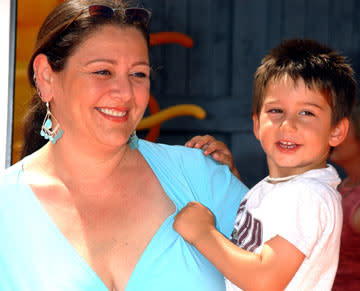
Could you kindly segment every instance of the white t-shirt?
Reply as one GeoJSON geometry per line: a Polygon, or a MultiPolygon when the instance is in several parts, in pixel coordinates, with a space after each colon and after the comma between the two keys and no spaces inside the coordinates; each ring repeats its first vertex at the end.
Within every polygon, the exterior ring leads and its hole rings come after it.
{"type": "MultiPolygon", "coordinates": [[[[257,253],[261,253],[263,244],[277,235],[282,237],[291,243],[305,255],[305,259],[285,290],[331,290],[338,263],[342,218],[341,195],[337,192],[336,187],[341,181],[336,171],[332,166],[328,164],[327,168],[311,170],[293,178],[288,181],[275,184],[269,183],[266,178],[253,187],[245,196],[239,208],[231,238],[234,243],[243,249],[257,253]]],[[[241,290],[228,280],[226,280],[227,291],[236,291],[241,290]]]]}

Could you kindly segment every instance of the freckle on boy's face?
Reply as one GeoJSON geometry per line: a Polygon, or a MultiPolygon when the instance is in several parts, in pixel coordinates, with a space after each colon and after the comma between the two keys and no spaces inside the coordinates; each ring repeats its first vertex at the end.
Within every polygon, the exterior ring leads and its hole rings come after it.
{"type": "Polygon", "coordinates": [[[266,154],[270,175],[274,177],[279,177],[302,173],[308,170],[312,169],[325,167],[329,150],[332,145],[331,134],[333,129],[331,123],[331,108],[324,96],[320,91],[307,88],[303,80],[299,79],[296,83],[289,77],[270,82],[266,87],[263,105],[259,116],[253,116],[254,126],[254,133],[259,140],[266,154]]]}

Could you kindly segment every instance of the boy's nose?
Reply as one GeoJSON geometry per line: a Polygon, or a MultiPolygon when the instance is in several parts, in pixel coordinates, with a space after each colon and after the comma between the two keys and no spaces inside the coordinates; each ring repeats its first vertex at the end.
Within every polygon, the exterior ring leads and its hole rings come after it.
{"type": "Polygon", "coordinates": [[[296,118],[294,117],[288,116],[284,118],[282,122],[281,126],[284,130],[288,130],[295,131],[297,128],[296,122],[296,118]]]}

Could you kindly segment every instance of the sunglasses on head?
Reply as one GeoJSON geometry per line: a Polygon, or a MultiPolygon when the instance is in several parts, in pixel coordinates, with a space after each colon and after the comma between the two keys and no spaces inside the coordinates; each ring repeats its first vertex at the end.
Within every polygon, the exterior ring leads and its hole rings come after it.
{"type": "Polygon", "coordinates": [[[151,11],[144,8],[133,7],[129,8],[112,8],[108,6],[104,5],[91,5],[79,11],[81,12],[69,22],[65,26],[61,31],[65,31],[69,26],[77,20],[84,11],[88,10],[89,15],[93,17],[97,17],[110,18],[114,16],[116,11],[120,11],[123,10],[126,18],[126,23],[131,24],[139,24],[143,25],[147,28],[150,21],[151,15],[151,11]]]}
{"type": "Polygon", "coordinates": [[[103,5],[91,5],[87,7],[90,16],[99,17],[110,18],[114,16],[116,11],[121,10],[123,10],[126,18],[126,22],[130,24],[142,24],[146,26],[149,24],[151,16],[151,11],[147,10],[148,9],[142,8],[133,7],[122,9],[124,8],[113,8],[103,5]]]}

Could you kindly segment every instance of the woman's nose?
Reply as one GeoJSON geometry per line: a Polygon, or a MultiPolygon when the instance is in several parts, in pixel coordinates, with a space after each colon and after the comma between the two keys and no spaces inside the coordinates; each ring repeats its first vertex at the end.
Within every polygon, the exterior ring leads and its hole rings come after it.
{"type": "Polygon", "coordinates": [[[128,76],[125,76],[114,79],[111,85],[112,86],[111,95],[114,98],[118,98],[124,101],[130,100],[133,96],[133,90],[132,86],[131,81],[128,76]]]}

